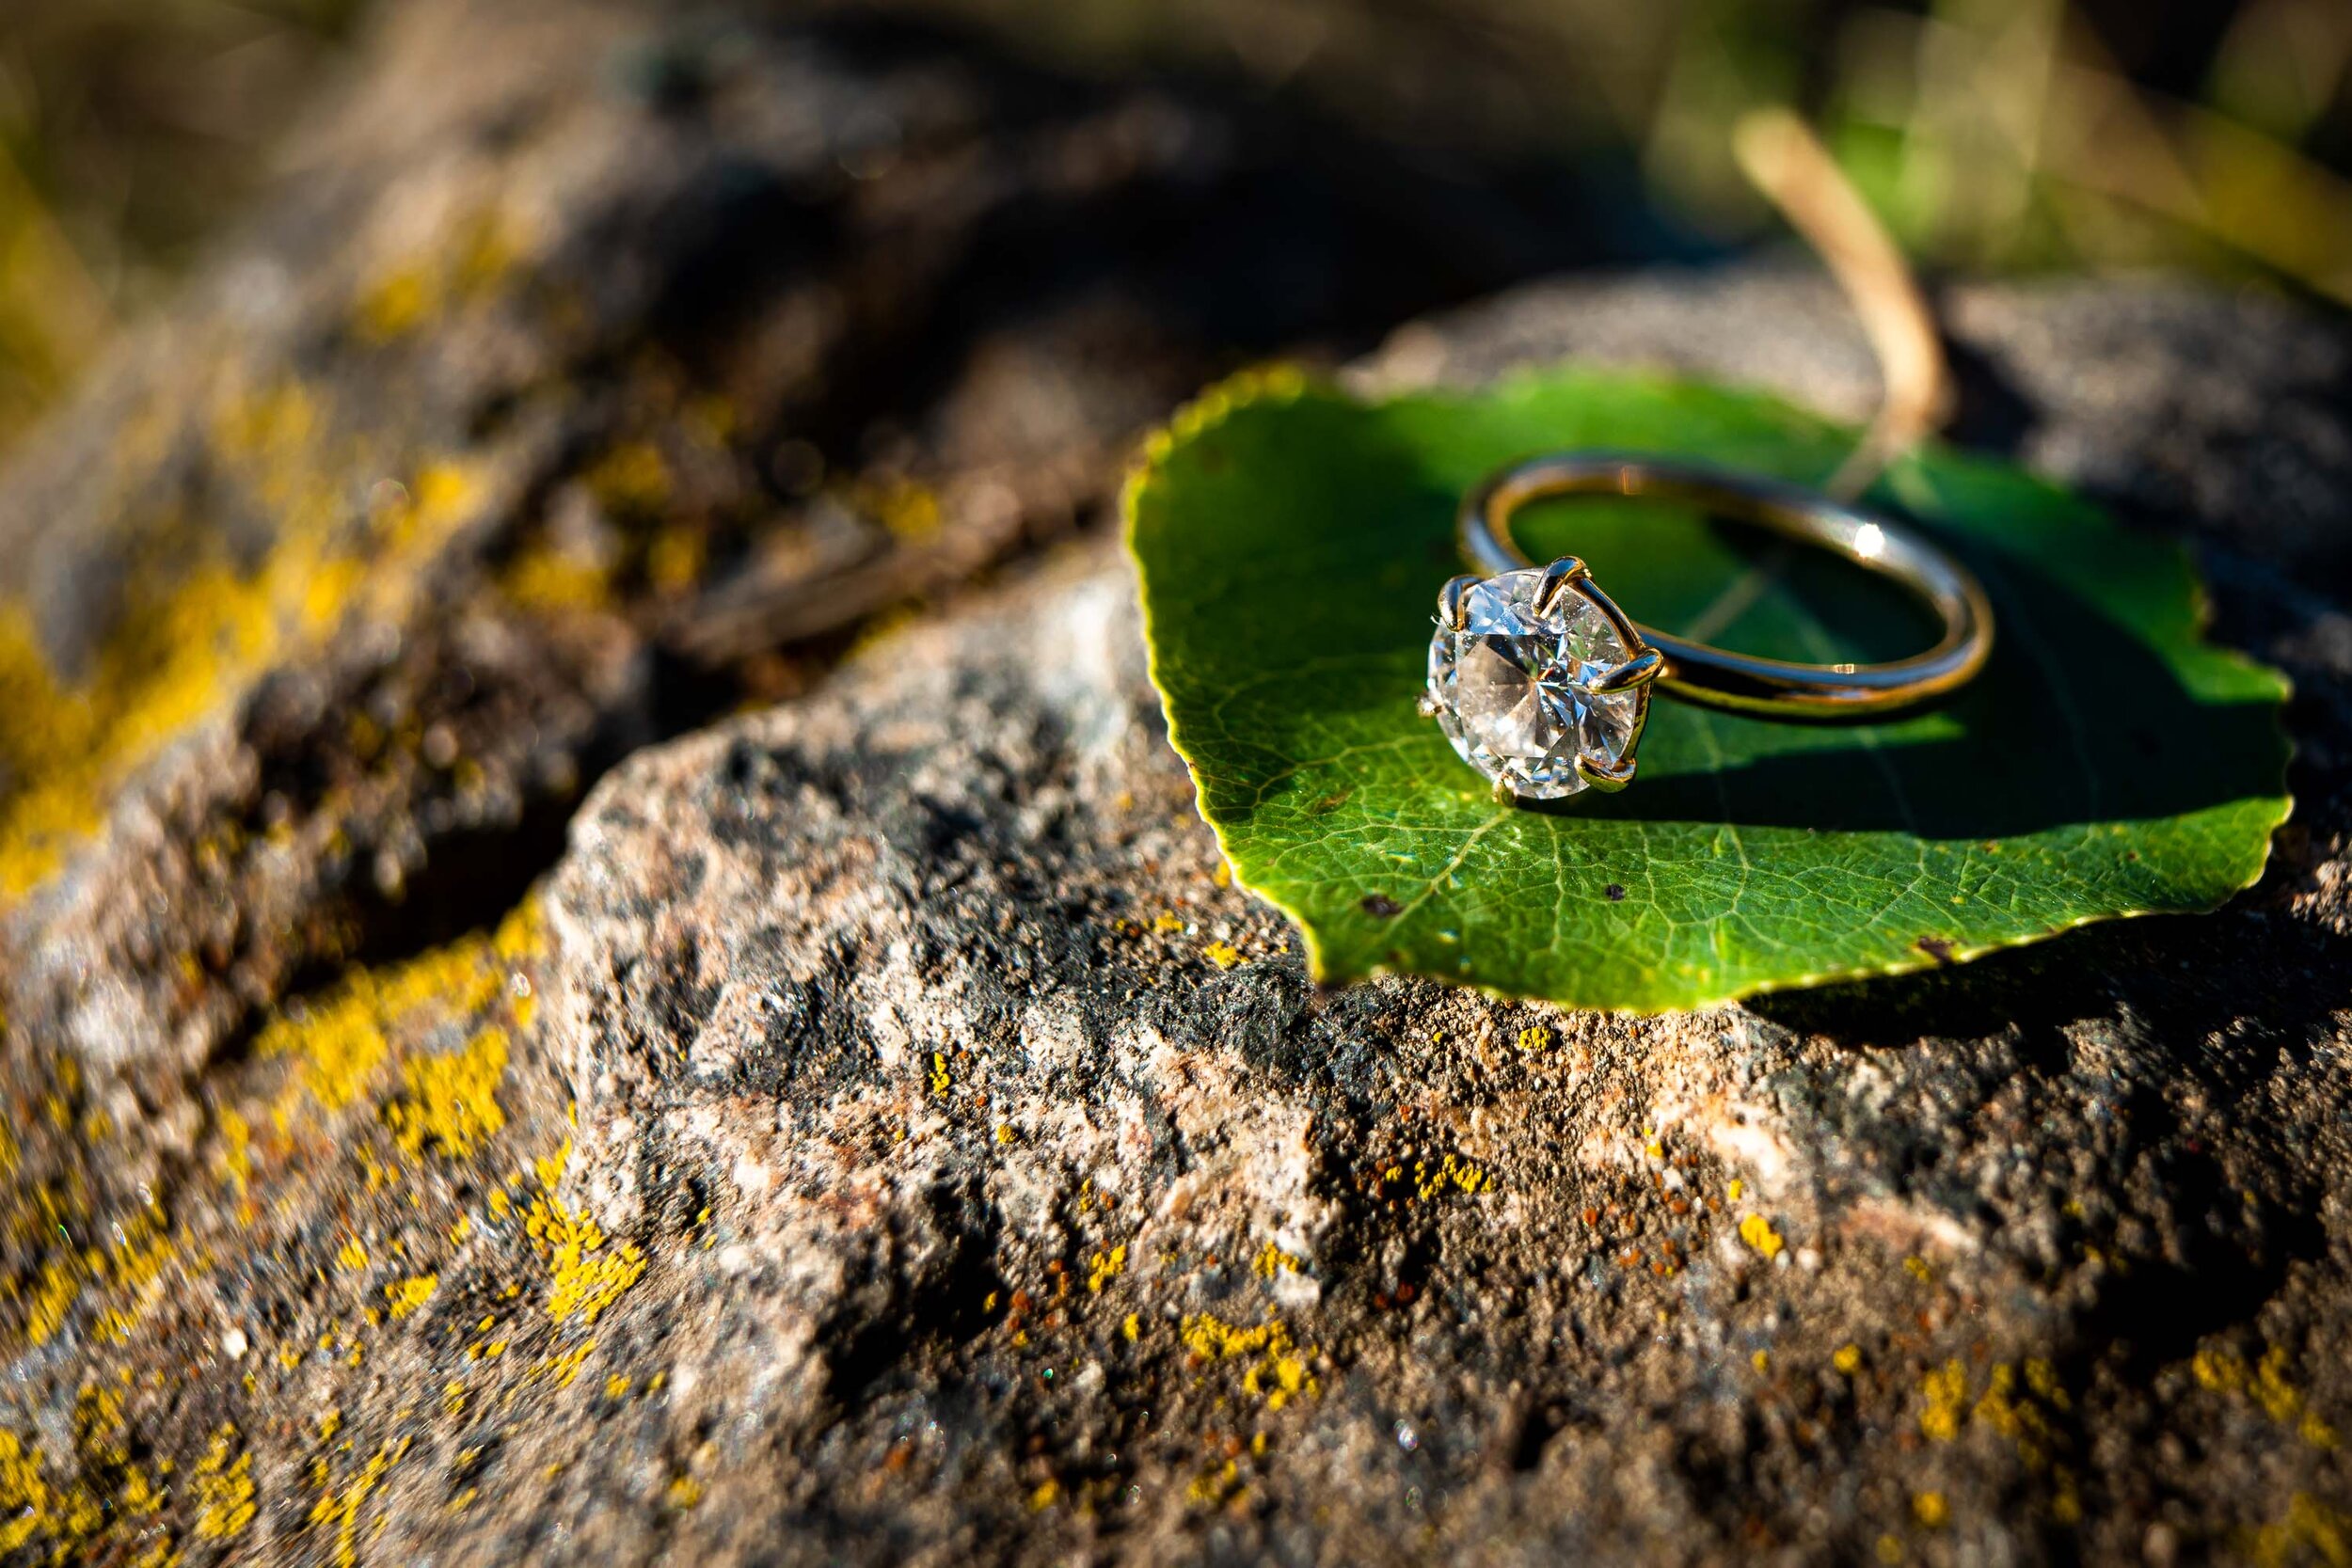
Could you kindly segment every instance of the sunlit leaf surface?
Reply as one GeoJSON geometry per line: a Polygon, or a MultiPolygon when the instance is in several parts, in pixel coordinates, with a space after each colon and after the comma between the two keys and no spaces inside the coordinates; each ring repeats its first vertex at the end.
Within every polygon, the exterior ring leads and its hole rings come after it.
{"type": "MultiPolygon", "coordinates": [[[[1488,394],[1365,403],[1276,373],[1212,392],[1152,443],[1128,498],[1154,675],[1180,751],[1238,879],[1297,918],[1321,979],[1401,970],[1580,1006],[1646,1010],[1697,1006],[1755,991],[1957,961],[2096,919],[2213,907],[2255,879],[2287,807],[2281,677],[2201,638],[2199,588],[2181,550],[2124,530],[2085,502],[1998,463],[1936,449],[1898,464],[1869,499],[1923,528],[1976,568],[1997,606],[1997,649],[1986,673],[1944,708],[1869,727],[1795,726],[1654,701],[1633,787],[1538,809],[1502,807],[1416,710],[1438,586],[1456,570],[1452,516],[1461,492],[1496,465],[1543,450],[1593,445],[1675,453],[1817,483],[1851,449],[1852,434],[1760,396],[1613,375],[1565,372],[1488,394]]],[[[1573,551],[1638,620],[1772,656],[1815,661],[1896,657],[1932,640],[1921,610],[1861,572],[1742,529],[1660,504],[1574,499],[1528,514],[1518,531],[1538,558],[1573,551]]]]}

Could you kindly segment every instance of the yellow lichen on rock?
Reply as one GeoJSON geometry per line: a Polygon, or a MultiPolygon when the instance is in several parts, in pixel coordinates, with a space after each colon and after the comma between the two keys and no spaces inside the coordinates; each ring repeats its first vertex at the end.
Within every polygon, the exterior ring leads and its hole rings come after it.
{"type": "MultiPolygon", "coordinates": [[[[63,1329],[87,1287],[101,1291],[99,1308],[88,1326],[92,1338],[119,1344],[163,1294],[165,1272],[178,1255],[164,1212],[151,1205],[114,1223],[108,1245],[67,1246],[52,1251],[42,1261],[29,1291],[19,1297],[14,1281],[8,1284],[7,1296],[24,1301],[24,1341],[32,1348],[46,1344],[63,1329]]],[[[61,1239],[65,1234],[61,1214],[51,1221],[61,1239]]]]}
{"type": "Polygon", "coordinates": [[[462,1050],[442,1055],[413,1057],[402,1064],[406,1096],[385,1108],[385,1118],[402,1148],[412,1156],[421,1154],[429,1142],[451,1158],[464,1158],[506,1125],[506,1117],[495,1095],[508,1064],[508,1036],[502,1028],[494,1025],[478,1031],[462,1050]]]}
{"type": "Polygon", "coordinates": [[[1303,1270],[1306,1261],[1302,1256],[1285,1251],[1273,1242],[1268,1242],[1263,1247],[1253,1261],[1253,1272],[1260,1277],[1269,1281],[1285,1273],[1295,1274],[1303,1270]]]}
{"type": "Polygon", "coordinates": [[[233,693],[268,667],[317,642],[365,593],[394,610],[412,588],[405,560],[439,548],[479,488],[467,470],[452,463],[423,462],[398,502],[358,515],[348,501],[350,452],[326,434],[328,422],[303,384],[288,378],[257,388],[230,384],[204,413],[208,448],[226,485],[242,488],[272,517],[275,540],[258,564],[246,564],[206,523],[174,509],[136,522],[117,603],[87,669],[69,680],[53,668],[27,607],[0,599],[0,902],[19,896],[52,873],[71,847],[99,828],[113,791],[165,743],[208,715],[225,711],[233,693]]]}
{"type": "Polygon", "coordinates": [[[594,1219],[572,1212],[551,1191],[533,1199],[526,1219],[526,1230],[552,1275],[547,1311],[558,1324],[576,1318],[590,1324],[643,1276],[646,1262],[634,1243],[611,1243],[594,1219]]]}
{"type": "Polygon", "coordinates": [[[2246,1558],[2264,1568],[2285,1568],[2289,1564],[2317,1562],[2334,1567],[2352,1562],[2352,1516],[2329,1503],[2300,1491],[2289,1497],[2282,1515],[2249,1533],[2240,1542],[2246,1558]]]}
{"type": "Polygon", "coordinates": [[[2287,1353],[2283,1346],[2270,1345],[2252,1367],[2225,1344],[2201,1347],[2191,1357],[2190,1371],[2199,1385],[2211,1392],[2245,1397],[2260,1406],[2274,1422],[2295,1427],[2300,1436],[2313,1447],[2331,1449],[2339,1440],[2334,1427],[2308,1406],[2304,1394],[2286,1377],[2287,1353]]]}
{"type": "Polygon", "coordinates": [[[1739,1225],[1739,1233],[1742,1241],[1767,1260],[1777,1259],[1784,1249],[1785,1242],[1764,1216],[1752,1212],[1743,1216],[1739,1225]]]}
{"type": "Polygon", "coordinates": [[[591,466],[584,479],[599,503],[612,513],[639,516],[659,513],[670,500],[674,483],[669,467],[660,449],[648,442],[640,440],[619,443],[591,466]]]}
{"type": "Polygon", "coordinates": [[[511,220],[497,212],[481,212],[452,226],[449,245],[404,261],[374,275],[361,288],[352,305],[351,327],[361,341],[379,349],[416,334],[457,307],[493,297],[524,254],[511,220]]]}
{"type": "Polygon", "coordinates": [[[383,1290],[390,1317],[396,1321],[406,1318],[421,1307],[437,1291],[439,1283],[438,1275],[427,1274],[386,1285],[383,1290]]]}
{"type": "Polygon", "coordinates": [[[1473,1197],[1493,1188],[1492,1177],[1485,1167],[1475,1162],[1449,1153],[1437,1162],[1417,1161],[1412,1168],[1416,1196],[1424,1200],[1453,1192],[1473,1197]]]}
{"type": "MultiPolygon", "coordinates": [[[[393,1053],[392,1035],[410,1015],[431,1008],[441,1018],[458,1022],[482,1014],[508,993],[511,971],[538,942],[535,902],[526,899],[493,933],[470,935],[398,965],[351,971],[328,995],[272,1021],[256,1041],[259,1053],[298,1058],[298,1082],[323,1108],[340,1111],[363,1098],[393,1053]]],[[[477,1032],[465,1049],[447,1057],[413,1059],[402,1065],[406,1097],[386,1110],[386,1118],[404,1148],[414,1155],[429,1141],[461,1156],[503,1128],[505,1117],[494,1096],[506,1066],[508,1036],[494,1025],[477,1032]]]]}
{"type": "Polygon", "coordinates": [[[580,610],[606,608],[614,602],[612,573],[603,566],[544,545],[522,549],[500,576],[501,590],[508,599],[523,609],[543,611],[580,610]]]}
{"type": "Polygon", "coordinates": [[[230,1540],[243,1533],[257,1514],[256,1489],[251,1477],[251,1455],[247,1452],[233,1452],[237,1434],[233,1427],[224,1426],[215,1433],[207,1451],[195,1467],[196,1499],[199,1512],[196,1533],[207,1540],[230,1540]]]}
{"type": "Polygon", "coordinates": [[[1244,1391],[1263,1398],[1269,1410],[1279,1410],[1295,1394],[1320,1395],[1320,1384],[1310,1369],[1314,1351],[1296,1344],[1286,1323],[1272,1317],[1253,1328],[1240,1328],[1206,1312],[1185,1316],[1180,1323],[1180,1338],[1190,1353],[1203,1361],[1214,1362],[1245,1359],[1251,1363],[1242,1379],[1244,1391]]]}
{"type": "Polygon", "coordinates": [[[323,1460],[319,1462],[322,1496],[309,1515],[311,1524],[335,1527],[333,1560],[339,1568],[354,1568],[358,1561],[359,1514],[368,1497],[378,1488],[391,1466],[405,1454],[410,1443],[405,1438],[392,1445],[376,1449],[358,1475],[339,1493],[326,1484],[323,1460]]]}
{"type": "Polygon", "coordinates": [[[1126,1261],[1127,1248],[1123,1243],[1105,1253],[1097,1253],[1091,1262],[1088,1288],[1090,1293],[1099,1293],[1107,1287],[1112,1280],[1122,1272],[1126,1261]]]}
{"type": "Polygon", "coordinates": [[[1921,1433],[1933,1441],[1947,1442],[1956,1438],[1966,1411],[1967,1381],[1964,1367],[1956,1359],[1940,1369],[1932,1370],[1922,1379],[1921,1389],[1927,1407],[1918,1419],[1921,1433]]]}
{"type": "Polygon", "coordinates": [[[26,1446],[15,1433],[0,1428],[0,1553],[14,1553],[39,1538],[54,1543],[60,1558],[70,1556],[74,1545],[94,1536],[104,1525],[103,1510],[98,1501],[77,1487],[53,1485],[46,1478],[40,1450],[26,1446]]]}

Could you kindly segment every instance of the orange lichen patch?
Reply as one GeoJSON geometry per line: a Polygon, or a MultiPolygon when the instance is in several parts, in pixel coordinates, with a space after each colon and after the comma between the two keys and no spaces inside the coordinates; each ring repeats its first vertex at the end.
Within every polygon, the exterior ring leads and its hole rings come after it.
{"type": "Polygon", "coordinates": [[[494,1025],[478,1031],[461,1051],[441,1055],[412,1057],[402,1065],[406,1097],[386,1107],[384,1117],[402,1148],[412,1156],[421,1154],[428,1142],[452,1158],[463,1158],[504,1128],[507,1118],[495,1095],[508,1064],[508,1037],[504,1029],[494,1025]]]}
{"type": "Polygon", "coordinates": [[[703,1485],[691,1476],[681,1475],[673,1479],[668,1485],[665,1496],[670,1506],[681,1510],[690,1510],[701,1502],[704,1493],[703,1485]]]}
{"type": "Polygon", "coordinates": [[[360,1470],[339,1494],[331,1488],[325,1458],[314,1461],[313,1476],[324,1494],[310,1511],[310,1523],[320,1526],[332,1525],[336,1532],[332,1558],[338,1568],[354,1568],[358,1561],[358,1529],[361,1511],[368,1497],[380,1486],[390,1468],[405,1452],[410,1443],[405,1438],[392,1445],[378,1449],[360,1470]]]}
{"type": "Polygon", "coordinates": [[[1217,941],[1209,943],[1202,949],[1203,957],[1219,970],[1230,970],[1239,965],[1243,960],[1243,955],[1239,949],[1227,942],[1217,941]]]}
{"type": "Polygon", "coordinates": [[[1310,1369],[1313,1350],[1296,1345],[1286,1323],[1273,1317],[1252,1328],[1240,1328],[1208,1313],[1188,1315],[1180,1323],[1180,1337],[1191,1354],[1208,1363],[1242,1359],[1250,1363],[1243,1378],[1244,1391],[1265,1399],[1269,1410],[1279,1410],[1290,1398],[1302,1392],[1319,1396],[1321,1386],[1310,1369]]]}
{"type": "Polygon", "coordinates": [[[93,1336],[103,1340],[121,1343],[137,1322],[164,1294],[166,1269],[177,1259],[178,1250],[161,1211],[151,1207],[116,1225],[116,1238],[101,1260],[95,1253],[86,1254],[86,1260],[109,1299],[92,1327],[93,1336]]]}
{"type": "Polygon", "coordinates": [[[205,1455],[199,1460],[194,1471],[198,1511],[197,1534],[207,1540],[230,1540],[243,1533],[257,1514],[256,1489],[251,1477],[251,1454],[234,1450],[237,1433],[233,1426],[224,1426],[215,1434],[205,1455]]]}

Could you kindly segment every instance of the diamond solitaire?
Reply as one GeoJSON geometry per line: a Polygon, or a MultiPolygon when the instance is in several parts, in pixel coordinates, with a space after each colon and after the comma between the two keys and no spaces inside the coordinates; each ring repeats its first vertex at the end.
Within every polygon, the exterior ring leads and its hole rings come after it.
{"type": "Polygon", "coordinates": [[[1593,789],[1620,789],[1634,777],[1634,749],[1646,716],[1648,687],[1661,664],[1632,626],[1595,586],[1582,563],[1570,557],[1546,568],[1509,571],[1488,578],[1455,578],[1440,593],[1438,626],[1430,646],[1423,712],[1436,719],[1458,753],[1492,784],[1498,799],[1554,800],[1593,789]]]}

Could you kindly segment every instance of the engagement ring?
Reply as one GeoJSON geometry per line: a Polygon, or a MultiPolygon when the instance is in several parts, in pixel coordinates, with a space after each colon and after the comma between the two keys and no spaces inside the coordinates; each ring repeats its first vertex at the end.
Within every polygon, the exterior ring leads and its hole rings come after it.
{"type": "Polygon", "coordinates": [[[1982,588],[1963,566],[1914,531],[1800,487],[1689,463],[1599,452],[1570,452],[1532,458],[1497,473],[1467,496],[1459,516],[1458,540],[1465,560],[1485,576],[1458,576],[1441,589],[1421,712],[1436,720],[1459,754],[1491,783],[1498,800],[1549,800],[1629,784],[1652,689],[1709,707],[1796,720],[1833,721],[1883,716],[1947,694],[1975,676],[1991,651],[1993,616],[1982,588]],[[1910,658],[1877,664],[1800,664],[1749,656],[1658,633],[1635,623],[1598,587],[1583,562],[1570,555],[1539,568],[1513,543],[1509,525],[1516,511],[1537,499],[1572,495],[1651,497],[1682,501],[1827,549],[1904,586],[1928,605],[1943,627],[1936,646],[1910,658]]]}

